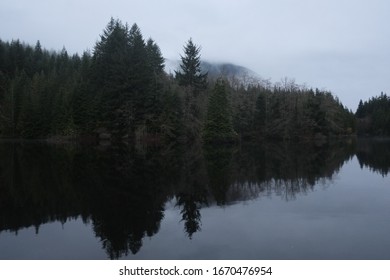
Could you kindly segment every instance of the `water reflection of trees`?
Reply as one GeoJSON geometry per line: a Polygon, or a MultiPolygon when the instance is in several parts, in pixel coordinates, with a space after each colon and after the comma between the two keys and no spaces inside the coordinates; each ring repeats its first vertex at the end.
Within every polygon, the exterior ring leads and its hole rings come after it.
{"type": "MultiPolygon", "coordinates": [[[[301,145],[290,143],[267,143],[260,145],[244,145],[237,147],[208,147],[196,146],[171,149],[152,147],[141,151],[129,146],[115,147],[85,147],[76,145],[50,146],[39,144],[21,144],[9,143],[0,145],[0,231],[9,230],[16,232],[23,227],[35,226],[39,231],[39,225],[52,221],[66,222],[68,219],[80,217],[86,222],[90,222],[96,235],[110,258],[119,258],[130,253],[135,254],[141,249],[144,237],[153,236],[158,232],[164,215],[164,207],[167,201],[174,200],[181,215],[183,227],[189,238],[201,229],[201,208],[214,204],[222,206],[263,196],[275,195],[287,200],[295,199],[298,194],[308,193],[320,182],[330,180],[343,164],[354,155],[355,147],[354,143],[337,142],[333,143],[313,143],[301,145]]],[[[366,159],[365,164],[374,165],[366,159]]]]}
{"type": "Polygon", "coordinates": [[[196,143],[190,147],[181,147],[170,160],[172,162],[178,161],[180,163],[175,167],[178,167],[178,177],[180,180],[176,182],[172,195],[176,197],[176,206],[180,208],[180,212],[182,216],[182,220],[186,234],[191,240],[193,234],[201,230],[201,217],[200,210],[202,206],[207,205],[208,198],[207,179],[207,175],[205,171],[205,161],[201,143],[196,143]]]}
{"type": "Polygon", "coordinates": [[[358,142],[356,154],[361,168],[366,167],[370,168],[372,171],[380,173],[383,176],[387,176],[390,171],[390,139],[377,139],[373,140],[367,139],[363,139],[358,142]]]}
{"type": "Polygon", "coordinates": [[[236,180],[231,184],[237,188],[241,187],[242,191],[236,191],[236,193],[245,193],[244,189],[249,188],[250,193],[256,193],[256,189],[258,195],[276,195],[288,200],[294,199],[298,193],[306,193],[312,190],[316,184],[331,179],[334,173],[340,169],[344,162],[352,157],[354,150],[353,142],[348,143],[342,142],[310,143],[302,143],[300,144],[288,142],[284,143],[266,143],[262,145],[254,145],[243,147],[238,152],[235,160],[233,162],[237,165],[232,169],[237,173],[233,176],[236,180]]]}

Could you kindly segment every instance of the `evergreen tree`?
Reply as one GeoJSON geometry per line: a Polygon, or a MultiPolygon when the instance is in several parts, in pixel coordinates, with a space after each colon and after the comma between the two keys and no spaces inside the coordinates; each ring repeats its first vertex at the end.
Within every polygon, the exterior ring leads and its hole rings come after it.
{"type": "Polygon", "coordinates": [[[33,63],[33,72],[39,72],[43,70],[43,56],[44,56],[42,48],[39,40],[38,40],[34,48],[32,63],[33,63]]]}
{"type": "Polygon", "coordinates": [[[206,122],[204,130],[203,139],[207,142],[230,142],[235,140],[237,134],[233,129],[231,111],[231,107],[229,98],[226,90],[225,83],[222,79],[218,79],[216,83],[212,92],[209,99],[208,109],[206,122]]]}
{"type": "Polygon", "coordinates": [[[184,56],[181,56],[181,60],[180,71],[175,71],[177,83],[184,88],[182,90],[183,96],[183,123],[185,128],[184,135],[187,141],[193,141],[197,139],[201,136],[202,125],[203,125],[207,99],[205,95],[200,93],[204,92],[207,87],[207,73],[201,73],[200,47],[196,46],[190,39],[184,48],[184,56]]]}
{"type": "Polygon", "coordinates": [[[355,115],[356,115],[357,118],[363,118],[365,116],[364,111],[364,107],[362,99],[361,101],[360,99],[359,104],[357,110],[355,115]]]}
{"type": "Polygon", "coordinates": [[[134,113],[130,105],[129,94],[132,85],[130,79],[131,63],[130,58],[131,52],[129,32],[128,27],[123,25],[119,20],[114,20],[112,17],[101,37],[100,41],[96,44],[92,61],[92,83],[94,91],[98,92],[99,96],[98,106],[97,110],[100,114],[99,119],[100,124],[111,132],[114,137],[120,138],[127,133],[129,127],[134,118],[134,113]]]}
{"type": "Polygon", "coordinates": [[[130,45],[130,73],[129,71],[130,79],[130,87],[126,93],[129,94],[124,112],[133,113],[134,121],[134,129],[137,137],[145,137],[149,130],[154,114],[150,108],[153,98],[153,94],[151,86],[154,80],[153,69],[149,59],[147,48],[141,32],[138,26],[135,23],[131,28],[129,33],[130,45]]]}
{"type": "MultiPolygon", "coordinates": [[[[130,56],[129,55],[130,63],[130,68],[131,90],[139,91],[141,95],[144,95],[147,90],[147,88],[152,79],[152,67],[148,60],[148,54],[145,42],[142,35],[141,31],[137,25],[138,24],[133,24],[129,32],[130,56]]],[[[143,105],[141,100],[139,105],[143,105]]],[[[139,96],[140,99],[144,96],[139,96]]]]}
{"type": "Polygon", "coordinates": [[[207,79],[208,73],[202,73],[201,68],[200,52],[200,48],[192,42],[192,39],[189,40],[184,48],[184,56],[181,56],[181,62],[179,71],[175,71],[176,78],[181,86],[189,87],[193,90],[195,94],[202,90],[206,89],[207,85],[207,79]]]}
{"type": "Polygon", "coordinates": [[[146,123],[148,127],[148,131],[152,133],[159,133],[161,126],[161,115],[163,111],[163,107],[164,83],[166,83],[166,76],[164,70],[164,60],[159,47],[150,37],[146,44],[147,61],[151,76],[152,80],[149,84],[148,91],[146,95],[145,108],[145,115],[146,123]]]}
{"type": "Polygon", "coordinates": [[[266,94],[262,92],[258,96],[256,102],[255,121],[255,126],[258,136],[263,137],[265,136],[266,116],[266,94]]]}
{"type": "Polygon", "coordinates": [[[95,48],[92,67],[93,76],[92,84],[96,86],[100,96],[100,106],[98,110],[102,112],[100,119],[101,124],[116,138],[134,135],[138,138],[142,138],[151,133],[156,133],[159,126],[158,122],[162,109],[162,86],[161,79],[163,74],[164,60],[156,43],[151,38],[146,45],[139,27],[135,24],[129,29],[127,25],[123,25],[119,20],[111,19],[95,48]]]}
{"type": "Polygon", "coordinates": [[[366,135],[385,136],[390,136],[390,99],[387,95],[382,92],[380,96],[373,97],[369,100],[364,102],[360,101],[358,108],[355,114],[357,118],[357,126],[358,134],[366,135]]]}
{"type": "Polygon", "coordinates": [[[146,49],[148,60],[149,67],[152,69],[155,78],[163,73],[165,65],[164,66],[164,61],[165,61],[161,53],[161,51],[158,45],[150,38],[149,38],[146,44],[146,49]]]}
{"type": "Polygon", "coordinates": [[[163,92],[162,108],[162,112],[160,118],[160,132],[164,140],[173,142],[178,140],[180,136],[181,136],[183,132],[182,107],[181,99],[179,97],[179,89],[176,87],[169,87],[163,92]]]}

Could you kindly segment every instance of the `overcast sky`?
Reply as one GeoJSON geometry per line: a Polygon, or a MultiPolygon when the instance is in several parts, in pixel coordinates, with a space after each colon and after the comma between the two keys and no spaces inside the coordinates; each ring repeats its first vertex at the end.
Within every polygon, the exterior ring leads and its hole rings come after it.
{"type": "Polygon", "coordinates": [[[0,39],[5,40],[19,39],[27,43],[35,44],[38,39],[45,48],[59,50],[65,46],[69,53],[82,52],[93,47],[111,17],[118,18],[130,24],[137,23],[145,38],[152,37],[160,47],[165,58],[178,59],[184,44],[191,36],[195,43],[202,46],[202,58],[209,61],[230,62],[244,66],[275,82],[284,77],[295,78],[297,83],[332,91],[349,108],[355,110],[360,99],[364,100],[381,92],[390,93],[390,1],[386,0],[299,0],[191,0],[67,0],[0,0],[0,39]]]}

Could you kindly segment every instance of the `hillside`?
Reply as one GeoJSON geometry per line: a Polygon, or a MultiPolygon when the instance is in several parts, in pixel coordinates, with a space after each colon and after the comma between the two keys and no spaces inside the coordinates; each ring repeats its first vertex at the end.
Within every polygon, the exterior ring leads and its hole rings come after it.
{"type": "MultiPolygon", "coordinates": [[[[232,81],[233,80],[237,83],[242,83],[246,85],[256,84],[261,78],[259,74],[252,70],[242,66],[227,62],[219,62],[221,63],[206,61],[202,61],[201,66],[202,72],[207,73],[209,78],[216,79],[222,76],[232,81]]],[[[165,59],[165,72],[169,74],[173,74],[180,69],[180,60],[165,59]]]]}

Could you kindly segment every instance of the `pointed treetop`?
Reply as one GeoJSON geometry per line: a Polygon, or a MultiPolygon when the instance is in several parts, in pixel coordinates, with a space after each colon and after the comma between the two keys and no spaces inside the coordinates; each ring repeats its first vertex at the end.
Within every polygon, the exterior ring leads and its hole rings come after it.
{"type": "Polygon", "coordinates": [[[163,72],[165,66],[164,64],[165,60],[162,55],[159,47],[150,37],[147,41],[146,46],[147,54],[150,65],[155,73],[158,74],[164,73],[163,72]]]}
{"type": "Polygon", "coordinates": [[[35,51],[42,52],[42,49],[40,41],[38,40],[35,46],[35,51]]]}
{"type": "Polygon", "coordinates": [[[200,54],[201,47],[193,43],[192,38],[190,38],[187,43],[184,47],[184,56],[181,56],[181,62],[179,71],[175,71],[176,75],[176,78],[181,86],[188,86],[192,88],[196,91],[202,90],[206,88],[207,84],[207,77],[208,73],[202,73],[201,69],[201,65],[200,54]]]}

